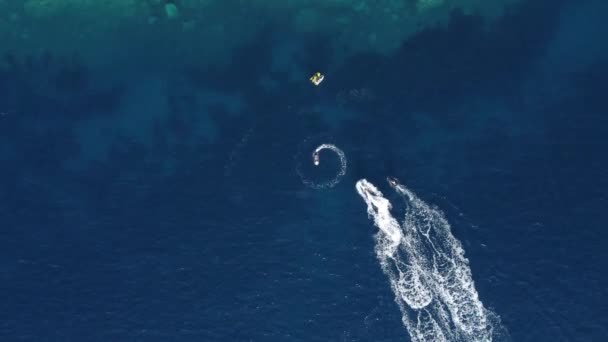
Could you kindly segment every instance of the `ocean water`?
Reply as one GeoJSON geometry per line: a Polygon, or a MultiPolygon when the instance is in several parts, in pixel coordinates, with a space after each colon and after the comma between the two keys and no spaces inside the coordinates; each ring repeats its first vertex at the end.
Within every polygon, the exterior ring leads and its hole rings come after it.
{"type": "Polygon", "coordinates": [[[225,66],[209,68],[186,62],[155,70],[139,59],[117,71],[43,55],[15,61],[0,72],[0,341],[417,341],[414,329],[403,322],[413,312],[407,301],[400,302],[377,253],[380,229],[355,185],[364,178],[380,190],[404,236],[428,223],[450,233],[436,237],[437,248],[461,248],[468,262],[457,264],[471,273],[464,301],[479,304],[493,314],[496,334],[460,333],[453,315],[458,306],[438,294],[449,286],[426,273],[436,253],[406,245],[395,258],[406,271],[417,265],[438,309],[428,315],[447,312],[449,322],[437,330],[453,341],[604,341],[608,335],[608,211],[608,108],[606,97],[608,73],[607,2],[590,1],[523,1],[488,26],[481,18],[454,11],[447,26],[426,29],[404,41],[399,49],[388,54],[362,52],[337,64],[331,60],[333,48],[322,34],[292,38],[276,27],[251,39],[225,66]],[[347,171],[333,186],[318,190],[302,183],[302,177],[317,185],[330,180],[341,168],[333,152],[321,150],[321,166],[312,165],[312,150],[321,143],[332,143],[345,153],[347,171]],[[327,77],[318,88],[294,76],[322,71],[327,77]],[[411,202],[385,180],[393,176],[421,202],[411,202]],[[423,216],[420,208],[440,216],[423,216]]]}

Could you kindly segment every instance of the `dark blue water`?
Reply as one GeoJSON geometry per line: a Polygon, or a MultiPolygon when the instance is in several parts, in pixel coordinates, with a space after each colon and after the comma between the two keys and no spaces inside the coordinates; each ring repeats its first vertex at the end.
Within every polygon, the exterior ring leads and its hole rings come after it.
{"type": "Polygon", "coordinates": [[[133,69],[116,77],[70,60],[36,58],[34,64],[16,61],[0,73],[0,276],[0,341],[409,341],[394,297],[374,255],[373,228],[353,184],[364,177],[386,189],[384,178],[393,174],[423,199],[443,211],[466,252],[481,302],[500,316],[513,341],[604,341],[608,335],[608,231],[608,126],[606,94],[608,74],[608,31],[603,23],[608,9],[604,1],[559,2],[531,1],[515,7],[489,28],[478,18],[454,13],[447,28],[429,29],[404,42],[402,48],[388,56],[361,53],[337,67],[330,62],[331,48],[323,37],[301,37],[288,43],[298,46],[298,68],[323,71],[328,79],[319,87],[291,79],[286,72],[268,72],[286,38],[272,29],[241,50],[231,65],[213,70],[178,64],[171,72],[133,69]],[[349,171],[335,188],[318,191],[303,186],[295,170],[299,146],[307,137],[325,133],[348,155],[349,171]],[[262,77],[270,77],[279,87],[260,87],[262,77]]]}

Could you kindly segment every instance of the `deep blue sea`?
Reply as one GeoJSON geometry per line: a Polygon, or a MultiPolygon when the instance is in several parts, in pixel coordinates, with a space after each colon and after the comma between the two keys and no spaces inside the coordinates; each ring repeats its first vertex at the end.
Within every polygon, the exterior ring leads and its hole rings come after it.
{"type": "MultiPolygon", "coordinates": [[[[423,30],[390,54],[360,53],[338,65],[331,62],[326,36],[290,37],[278,29],[265,32],[237,51],[229,65],[212,69],[178,64],[163,70],[132,67],[115,73],[57,59],[19,62],[0,73],[0,341],[411,341],[394,294],[376,256],[374,235],[378,231],[354,185],[363,177],[377,186],[399,213],[400,201],[385,179],[392,175],[431,207],[443,212],[454,237],[461,242],[480,301],[500,318],[505,341],[608,341],[608,25],[608,1],[541,1],[518,4],[490,26],[476,17],[454,12],[448,26],[423,30]],[[343,150],[348,162],[346,173],[333,188],[314,189],[303,184],[296,167],[309,162],[314,142],[331,142],[343,150]],[[275,65],[289,65],[307,74],[320,71],[326,76],[320,87],[291,77],[290,72],[275,65]]],[[[338,169],[335,157],[325,150],[328,174],[310,175],[324,181],[338,169]]]]}

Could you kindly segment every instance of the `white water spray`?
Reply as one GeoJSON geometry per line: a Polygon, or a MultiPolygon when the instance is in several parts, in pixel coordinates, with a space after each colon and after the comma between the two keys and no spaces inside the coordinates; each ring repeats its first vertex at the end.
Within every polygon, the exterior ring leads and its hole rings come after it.
{"type": "Polygon", "coordinates": [[[475,289],[469,266],[460,242],[451,234],[450,225],[439,210],[432,208],[404,186],[391,178],[389,184],[405,201],[406,206],[405,217],[401,226],[391,213],[392,205],[376,187],[365,179],[359,180],[356,185],[357,191],[366,203],[368,215],[380,230],[375,236],[376,244],[375,251],[383,271],[388,277],[398,305],[402,313],[402,320],[413,342],[432,341],[491,341],[498,336],[497,331],[505,329],[500,326],[498,317],[483,306],[475,289]]]}
{"type": "MultiPolygon", "coordinates": [[[[302,145],[300,152],[296,157],[296,171],[305,185],[312,188],[317,189],[331,188],[340,182],[341,178],[346,174],[347,166],[347,158],[343,151],[335,145],[327,143],[323,143],[315,147],[312,153],[312,162],[303,163],[304,159],[303,157],[305,149],[310,148],[309,145],[314,142],[313,139],[307,139],[302,145]],[[332,171],[322,170],[321,165],[321,151],[328,150],[335,153],[339,159],[339,166],[337,172],[333,173],[333,169],[329,169],[332,171]],[[331,176],[327,176],[323,171],[332,174],[331,176]]],[[[306,153],[309,157],[310,155],[306,153]]]]}

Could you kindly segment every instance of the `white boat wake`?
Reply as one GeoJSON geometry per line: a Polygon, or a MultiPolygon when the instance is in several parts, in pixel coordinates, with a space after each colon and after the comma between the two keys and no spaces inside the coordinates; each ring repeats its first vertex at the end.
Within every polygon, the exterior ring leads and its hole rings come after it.
{"type": "Polygon", "coordinates": [[[391,214],[392,205],[374,185],[363,178],[356,183],[356,190],[366,203],[368,215],[379,229],[375,236],[376,244],[375,249],[377,257],[384,272],[388,277],[398,305],[402,313],[402,320],[413,342],[432,341],[489,341],[506,339],[508,335],[500,323],[498,316],[484,307],[474,286],[469,265],[460,242],[452,235],[449,224],[441,212],[422,201],[412,192],[394,179],[389,179],[389,185],[404,198],[406,207],[404,221],[400,224],[391,214]]]}
{"type": "Polygon", "coordinates": [[[314,189],[323,189],[333,187],[338,184],[347,171],[347,158],[343,151],[335,145],[326,142],[318,144],[319,137],[314,137],[306,140],[301,144],[299,153],[296,156],[296,171],[304,185],[314,189]],[[325,163],[321,163],[321,155],[324,150],[332,151],[339,159],[332,161],[331,159],[325,163]],[[312,163],[311,158],[311,149],[312,151],[312,163]]]}

